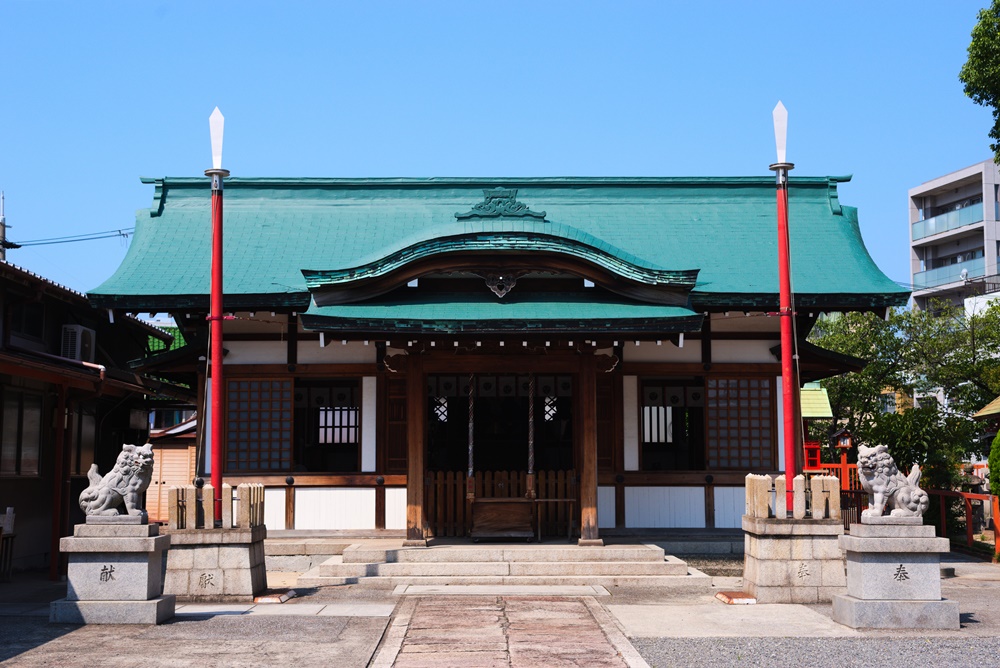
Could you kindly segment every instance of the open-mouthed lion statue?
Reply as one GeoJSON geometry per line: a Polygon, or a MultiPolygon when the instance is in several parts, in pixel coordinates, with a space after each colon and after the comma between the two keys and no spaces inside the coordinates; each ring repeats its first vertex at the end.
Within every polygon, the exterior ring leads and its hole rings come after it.
{"type": "Polygon", "coordinates": [[[929,496],[918,485],[921,475],[920,467],[914,464],[907,478],[899,471],[885,444],[872,447],[859,445],[857,467],[862,488],[869,494],[869,507],[862,512],[862,517],[881,517],[887,506],[892,517],[922,517],[929,505],[929,496]]]}
{"type": "Polygon", "coordinates": [[[81,508],[87,516],[111,516],[123,514],[145,517],[146,511],[141,507],[142,495],[150,485],[154,458],[151,444],[139,446],[125,443],[113,469],[102,478],[99,473],[96,463],[92,465],[88,473],[90,484],[81,494],[79,501],[81,508]],[[123,513],[119,509],[123,504],[126,509],[123,513]]]}

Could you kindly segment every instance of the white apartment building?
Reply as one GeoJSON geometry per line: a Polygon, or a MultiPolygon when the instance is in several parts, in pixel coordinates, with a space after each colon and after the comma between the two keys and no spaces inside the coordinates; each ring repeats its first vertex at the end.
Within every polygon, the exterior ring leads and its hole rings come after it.
{"type": "Polygon", "coordinates": [[[909,190],[909,205],[912,295],[917,308],[925,309],[931,298],[946,299],[960,306],[967,297],[1000,292],[1000,272],[998,268],[998,247],[1000,243],[1000,225],[998,219],[998,188],[1000,184],[1000,168],[990,159],[929,181],[909,190]]]}

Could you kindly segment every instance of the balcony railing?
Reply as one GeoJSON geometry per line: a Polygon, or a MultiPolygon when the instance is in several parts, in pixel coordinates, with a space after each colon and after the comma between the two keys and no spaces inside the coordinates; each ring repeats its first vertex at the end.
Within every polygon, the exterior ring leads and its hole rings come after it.
{"type": "Polygon", "coordinates": [[[915,290],[930,288],[962,280],[962,271],[967,270],[966,278],[970,279],[985,276],[985,257],[971,260],[913,274],[913,286],[915,290]]]}
{"type": "Polygon", "coordinates": [[[983,206],[981,202],[967,207],[935,216],[912,224],[912,240],[915,241],[936,234],[984,221],[983,206]]]}

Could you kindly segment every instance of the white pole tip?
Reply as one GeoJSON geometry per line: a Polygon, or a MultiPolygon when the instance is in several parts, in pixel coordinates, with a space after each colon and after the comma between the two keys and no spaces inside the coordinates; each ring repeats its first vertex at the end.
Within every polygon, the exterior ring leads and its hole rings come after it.
{"type": "Polygon", "coordinates": [[[777,156],[777,163],[786,163],[786,145],[788,112],[780,100],[773,111],[773,118],[777,156]]]}
{"type": "Polygon", "coordinates": [[[212,152],[213,169],[221,169],[222,163],[222,154],[224,123],[224,117],[217,106],[210,116],[210,128],[212,152]]]}

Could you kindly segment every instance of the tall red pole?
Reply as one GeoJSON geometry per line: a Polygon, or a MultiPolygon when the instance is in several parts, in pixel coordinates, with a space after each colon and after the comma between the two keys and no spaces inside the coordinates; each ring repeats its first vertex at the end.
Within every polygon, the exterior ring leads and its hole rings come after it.
{"type": "Polygon", "coordinates": [[[217,526],[222,520],[222,501],[221,497],[224,443],[224,420],[225,390],[223,374],[223,178],[229,175],[229,171],[221,169],[206,170],[206,175],[212,178],[212,252],[210,309],[211,413],[211,483],[214,490],[214,519],[217,526]]]}
{"type": "Polygon", "coordinates": [[[786,507],[791,509],[793,502],[793,480],[796,474],[796,460],[795,395],[797,388],[797,381],[794,371],[793,358],[794,352],[791,291],[789,227],[788,220],[788,171],[795,166],[790,163],[782,162],[769,166],[777,175],[778,261],[779,277],[779,308],[781,347],[783,426],[783,441],[786,483],[786,507]]]}

